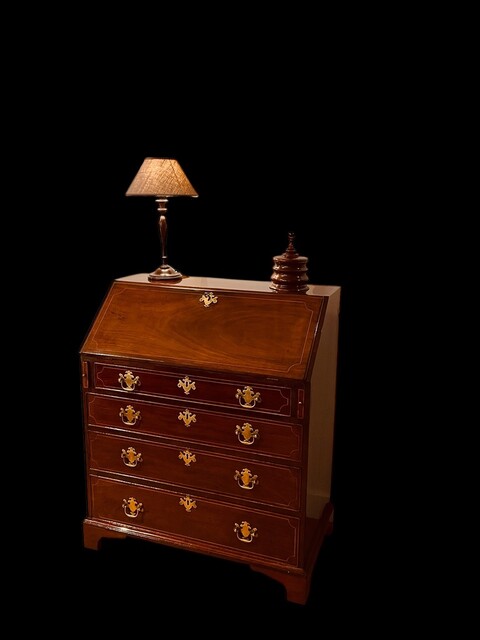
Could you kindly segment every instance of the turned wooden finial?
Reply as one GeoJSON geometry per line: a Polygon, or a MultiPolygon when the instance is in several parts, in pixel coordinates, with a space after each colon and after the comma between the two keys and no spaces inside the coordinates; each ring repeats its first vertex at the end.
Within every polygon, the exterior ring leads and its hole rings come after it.
{"type": "Polygon", "coordinates": [[[271,278],[272,283],[269,287],[278,292],[297,293],[306,292],[309,288],[306,283],[308,282],[307,267],[308,258],[299,255],[294,246],[295,233],[289,232],[288,236],[289,240],[288,246],[286,250],[283,254],[273,258],[273,272],[271,278]]]}

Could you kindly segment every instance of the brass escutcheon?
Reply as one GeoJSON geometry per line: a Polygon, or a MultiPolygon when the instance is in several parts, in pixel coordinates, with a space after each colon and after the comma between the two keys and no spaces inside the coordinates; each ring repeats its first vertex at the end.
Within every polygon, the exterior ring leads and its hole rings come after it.
{"type": "Polygon", "coordinates": [[[182,452],[183,451],[181,451],[178,456],[179,459],[184,461],[185,465],[188,466],[193,462],[196,462],[196,458],[195,454],[191,454],[191,453],[188,449],[182,452]]]}
{"type": "Polygon", "coordinates": [[[190,424],[196,422],[196,415],[191,413],[188,409],[183,410],[185,411],[179,413],[178,418],[178,420],[180,420],[184,422],[185,426],[190,426],[190,424]]]}
{"type": "Polygon", "coordinates": [[[189,513],[192,509],[196,509],[197,508],[196,501],[191,499],[188,495],[184,497],[186,498],[180,498],[179,504],[184,506],[187,512],[189,513]]]}
{"type": "Polygon", "coordinates": [[[204,305],[207,309],[211,304],[216,304],[218,300],[217,296],[216,296],[211,292],[206,292],[200,297],[199,301],[204,303],[204,305]]]}
{"type": "Polygon", "coordinates": [[[179,380],[177,385],[179,388],[183,388],[185,395],[189,394],[191,390],[196,390],[196,387],[195,382],[191,381],[189,377],[185,376],[183,380],[179,380]]]}

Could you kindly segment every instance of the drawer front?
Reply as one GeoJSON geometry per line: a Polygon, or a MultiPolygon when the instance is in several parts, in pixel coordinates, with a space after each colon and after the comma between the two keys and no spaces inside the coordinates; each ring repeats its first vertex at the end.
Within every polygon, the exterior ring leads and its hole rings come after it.
{"type": "Polygon", "coordinates": [[[300,473],[298,468],[265,464],[240,458],[226,457],[202,451],[187,443],[181,443],[177,446],[156,444],[129,438],[113,436],[89,432],[90,465],[92,469],[101,470],[124,474],[134,478],[145,478],[167,483],[205,490],[246,500],[298,510],[299,505],[300,473]]]}
{"type": "Polygon", "coordinates": [[[163,534],[178,536],[186,541],[212,544],[230,551],[234,550],[236,554],[245,558],[270,559],[296,565],[298,561],[299,520],[295,518],[217,502],[213,502],[192,495],[140,486],[91,476],[91,518],[114,521],[126,526],[154,531],[159,537],[163,534]]]}
{"type": "Polygon", "coordinates": [[[241,411],[256,411],[284,416],[292,416],[292,389],[288,387],[280,387],[226,381],[202,378],[185,374],[181,376],[133,368],[117,367],[95,363],[94,368],[94,388],[122,391],[128,394],[151,395],[175,399],[180,401],[197,402],[237,409],[241,411]]]}
{"type": "Polygon", "coordinates": [[[242,416],[208,412],[188,404],[175,406],[150,402],[131,397],[121,398],[88,393],[86,399],[89,425],[125,430],[139,434],[162,436],[168,438],[187,438],[191,442],[223,446],[249,452],[273,455],[291,460],[298,461],[301,455],[301,426],[294,424],[269,422],[255,418],[242,419],[242,416]]]}

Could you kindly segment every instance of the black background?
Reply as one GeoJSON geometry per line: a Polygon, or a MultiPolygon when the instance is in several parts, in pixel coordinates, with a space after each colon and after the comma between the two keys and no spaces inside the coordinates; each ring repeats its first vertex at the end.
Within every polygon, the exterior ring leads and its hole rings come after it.
{"type": "Polygon", "coordinates": [[[323,63],[313,64],[317,40],[306,41],[301,53],[286,46],[274,60],[266,51],[259,60],[240,47],[221,66],[223,48],[197,59],[192,42],[188,66],[178,61],[175,43],[162,41],[156,65],[142,66],[144,50],[126,38],[112,51],[96,33],[94,55],[77,61],[73,74],[56,73],[43,79],[46,86],[55,85],[56,96],[42,118],[37,114],[24,124],[32,134],[17,146],[38,170],[38,186],[33,184],[30,217],[20,218],[20,237],[34,248],[17,268],[21,274],[21,293],[28,301],[28,328],[23,330],[21,365],[35,353],[40,363],[29,374],[39,398],[30,402],[28,437],[33,443],[33,473],[28,473],[23,514],[28,521],[24,559],[29,568],[29,585],[38,593],[49,575],[53,599],[60,599],[73,621],[97,615],[105,629],[125,630],[160,620],[176,625],[215,623],[218,613],[231,616],[234,631],[244,633],[249,615],[264,616],[265,621],[316,619],[324,624],[333,617],[337,627],[347,621],[349,613],[368,627],[386,593],[382,577],[394,561],[395,553],[384,549],[386,499],[382,484],[390,452],[373,453],[382,444],[376,424],[383,373],[381,364],[392,344],[382,328],[386,311],[381,299],[391,288],[392,241],[402,208],[402,192],[392,180],[392,151],[401,137],[401,122],[390,120],[391,87],[378,92],[379,77],[368,55],[361,60],[321,46],[323,63]],[[126,198],[125,192],[146,156],[176,157],[200,197],[171,199],[168,210],[168,261],[184,274],[257,280],[269,280],[274,258],[286,249],[289,232],[294,232],[297,251],[307,257],[310,282],[342,286],[337,393],[337,411],[332,496],[335,508],[335,529],[321,550],[314,574],[310,599],[305,607],[286,602],[282,585],[241,565],[140,541],[106,541],[100,552],[83,549],[82,520],[86,512],[79,362],[80,346],[113,278],[153,270],[161,263],[158,216],[153,198],[126,198]],[[173,79],[163,73],[166,60],[177,62],[173,79]]]}

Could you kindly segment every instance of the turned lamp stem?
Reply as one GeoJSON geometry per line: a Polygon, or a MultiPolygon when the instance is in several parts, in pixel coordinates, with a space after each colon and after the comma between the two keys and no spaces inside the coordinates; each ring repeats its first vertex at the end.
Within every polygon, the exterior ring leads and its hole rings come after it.
{"type": "Polygon", "coordinates": [[[162,197],[158,197],[156,201],[158,205],[159,219],[159,224],[162,254],[161,264],[154,272],[150,273],[148,277],[150,281],[161,280],[171,280],[183,278],[182,274],[169,265],[167,261],[167,253],[166,249],[167,245],[167,224],[166,215],[168,198],[162,197]]]}
{"type": "Polygon", "coordinates": [[[167,247],[167,226],[166,215],[168,198],[159,198],[155,200],[158,204],[158,210],[160,215],[159,220],[159,224],[161,240],[162,255],[162,259],[161,268],[168,267],[167,260],[166,245],[167,247]]]}

